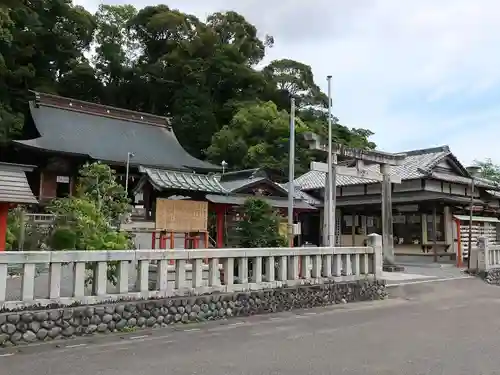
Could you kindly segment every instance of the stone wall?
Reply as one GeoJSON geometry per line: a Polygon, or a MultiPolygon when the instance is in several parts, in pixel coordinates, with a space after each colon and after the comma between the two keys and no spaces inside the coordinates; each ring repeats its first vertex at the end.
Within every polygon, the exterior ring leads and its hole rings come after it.
{"type": "Polygon", "coordinates": [[[129,331],[151,327],[152,328],[166,327],[171,324],[186,323],[229,318],[235,316],[246,316],[260,314],[358,301],[382,299],[386,298],[385,281],[359,281],[294,287],[258,291],[171,298],[143,301],[131,301],[102,305],[69,307],[46,310],[31,310],[0,313],[0,347],[5,347],[22,344],[60,339],[68,339],[72,337],[121,331],[129,331]]]}
{"type": "Polygon", "coordinates": [[[479,275],[489,284],[500,285],[500,268],[495,268],[497,269],[494,269],[482,272],[479,275]]]}

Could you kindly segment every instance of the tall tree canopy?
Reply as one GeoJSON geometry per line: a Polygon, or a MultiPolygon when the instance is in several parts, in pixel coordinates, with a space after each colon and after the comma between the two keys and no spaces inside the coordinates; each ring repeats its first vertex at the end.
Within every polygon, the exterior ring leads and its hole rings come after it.
{"type": "MultiPolygon", "coordinates": [[[[297,133],[310,129],[324,134],[327,122],[327,97],[315,82],[310,66],[290,59],[274,60],[260,70],[255,68],[265,60],[266,49],[273,47],[274,39],[270,36],[261,37],[257,29],[241,15],[233,11],[213,13],[204,20],[162,4],[138,9],[131,5],[101,5],[94,15],[70,0],[4,0],[0,6],[0,144],[22,136],[30,89],[171,117],[177,137],[185,148],[195,156],[218,162],[225,158],[231,168],[265,166],[281,171],[283,175],[286,169],[285,159],[287,146],[290,99],[295,97],[298,111],[297,133]]],[[[349,129],[335,121],[334,134],[337,141],[357,147],[371,148],[375,145],[368,140],[371,132],[365,129],[349,129]]],[[[300,167],[306,167],[312,155],[299,144],[298,156],[300,167]]]]}
{"type": "Polygon", "coordinates": [[[483,161],[475,161],[474,164],[481,169],[479,171],[480,176],[484,178],[495,182],[500,183],[500,165],[496,164],[490,159],[489,158],[483,161]]]}

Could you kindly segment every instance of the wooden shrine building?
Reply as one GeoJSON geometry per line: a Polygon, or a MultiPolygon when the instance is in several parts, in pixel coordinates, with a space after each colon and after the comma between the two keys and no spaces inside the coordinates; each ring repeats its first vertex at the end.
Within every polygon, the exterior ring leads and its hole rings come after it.
{"type": "MultiPolygon", "coordinates": [[[[468,252],[468,237],[470,204],[472,198],[474,215],[472,226],[474,247],[478,236],[487,235],[492,243],[500,242],[500,214],[499,185],[474,175],[464,167],[447,146],[403,152],[406,156],[401,165],[391,167],[391,175],[400,177],[401,183],[392,185],[393,235],[394,246],[396,255],[451,256],[458,254],[467,258],[468,252]],[[472,181],[474,177],[474,190],[472,190],[472,181]]],[[[363,244],[368,233],[381,233],[381,184],[371,180],[357,177],[338,175],[337,180],[337,210],[336,231],[340,244],[344,246],[358,246],[363,244]]],[[[313,165],[310,171],[297,178],[294,183],[303,191],[323,201],[325,181],[325,172],[313,165]]],[[[308,233],[310,240],[320,243],[322,215],[315,213],[309,220],[315,222],[312,226],[315,230],[308,233]]],[[[366,168],[379,168],[375,165],[366,168]]]]}
{"type": "MultiPolygon", "coordinates": [[[[185,238],[195,238],[196,247],[209,246],[208,235],[212,231],[217,246],[222,247],[225,243],[224,236],[229,209],[242,204],[249,195],[262,195],[276,208],[286,208],[287,189],[269,180],[264,171],[254,170],[223,174],[220,167],[198,159],[189,154],[178,141],[168,119],[164,117],[143,113],[36,92],[30,102],[24,138],[12,142],[10,151],[1,155],[6,161],[34,165],[33,171],[27,173],[28,182],[39,204],[38,209],[43,210],[44,204],[53,199],[74,194],[79,170],[87,162],[100,161],[109,165],[116,171],[118,180],[125,185],[126,165],[129,160],[129,171],[128,192],[135,206],[142,207],[140,220],[144,222],[158,220],[156,204],[161,204],[164,210],[176,211],[180,216],[169,221],[178,225],[175,231],[185,232],[185,238]],[[213,229],[206,227],[203,233],[192,234],[188,223],[185,229],[179,228],[180,221],[189,222],[184,214],[180,215],[179,208],[183,203],[164,202],[163,200],[185,201],[185,199],[197,202],[205,202],[198,207],[207,216],[206,223],[214,222],[213,229]]],[[[159,239],[161,247],[181,247],[174,239],[173,229],[158,228],[153,222],[151,230],[155,242],[151,242],[151,247],[155,247],[157,238],[155,232],[171,231],[170,246],[162,233],[159,239]]],[[[303,200],[308,195],[297,190],[296,213],[306,210],[316,210],[309,203],[315,203],[314,198],[309,197],[310,202],[303,200]]],[[[201,213],[192,212],[194,222],[201,213]]]]}

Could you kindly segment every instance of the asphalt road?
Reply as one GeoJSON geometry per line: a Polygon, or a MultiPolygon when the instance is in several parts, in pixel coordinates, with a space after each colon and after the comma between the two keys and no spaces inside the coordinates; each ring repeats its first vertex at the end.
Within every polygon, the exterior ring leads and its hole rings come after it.
{"type": "Polygon", "coordinates": [[[137,332],[119,336],[77,340],[63,342],[58,349],[53,344],[27,348],[18,352],[11,350],[0,351],[0,375],[149,375],[166,374],[170,375],[277,374],[296,375],[319,374],[406,374],[458,375],[465,374],[500,374],[500,357],[497,352],[500,345],[500,288],[487,285],[476,279],[460,280],[409,285],[394,290],[391,300],[342,305],[331,308],[325,308],[239,319],[194,326],[184,326],[177,330],[166,329],[149,332],[137,332]]]}

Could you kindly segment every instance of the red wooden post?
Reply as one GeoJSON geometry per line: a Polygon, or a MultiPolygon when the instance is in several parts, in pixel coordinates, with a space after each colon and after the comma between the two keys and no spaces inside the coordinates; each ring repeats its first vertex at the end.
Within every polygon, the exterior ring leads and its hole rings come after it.
{"type": "Polygon", "coordinates": [[[217,205],[215,206],[216,214],[216,244],[217,248],[223,248],[224,246],[224,221],[225,207],[221,205],[217,205]]]}
{"type": "Polygon", "coordinates": [[[7,224],[7,220],[9,208],[9,204],[7,203],[0,203],[0,251],[5,251],[6,245],[7,224]]]}
{"type": "Polygon", "coordinates": [[[151,248],[154,249],[156,248],[156,232],[153,231],[151,234],[151,248]]]}

